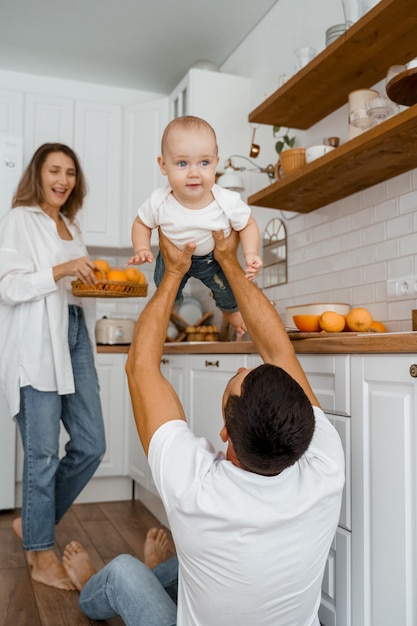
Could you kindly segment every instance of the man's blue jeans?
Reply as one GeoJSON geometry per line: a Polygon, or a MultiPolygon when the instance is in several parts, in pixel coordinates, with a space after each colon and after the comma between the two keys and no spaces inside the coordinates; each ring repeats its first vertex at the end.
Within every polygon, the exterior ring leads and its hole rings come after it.
{"type": "MultiPolygon", "coordinates": [[[[221,311],[227,313],[232,313],[238,311],[237,303],[231,288],[218,262],[215,260],[213,252],[203,256],[192,255],[191,260],[191,265],[188,271],[184,276],[180,284],[175,300],[175,306],[178,307],[182,302],[183,298],[182,293],[185,286],[190,277],[194,277],[198,279],[211,290],[217,307],[221,311]]],[[[154,275],[154,280],[157,287],[160,283],[165,270],[162,254],[159,252],[156,259],[154,275]]]]}
{"type": "Polygon", "coordinates": [[[105,434],[96,369],[81,307],[70,305],[69,310],[69,321],[68,338],[75,384],[75,393],[62,396],[55,392],[38,391],[30,386],[22,387],[20,392],[21,402],[20,411],[17,416],[24,452],[22,524],[23,536],[23,546],[25,550],[48,550],[54,546],[54,527],[60,520],[95,472],[105,452],[105,434]],[[66,455],[59,459],[59,441],[61,420],[70,437],[65,447],[66,455]]]}
{"type": "Polygon", "coordinates": [[[178,571],[177,557],[174,557],[150,570],[146,565],[131,555],[124,554],[115,558],[102,569],[90,578],[83,588],[80,595],[80,607],[87,616],[96,620],[110,619],[117,616],[121,617],[127,626],[175,626],[177,610],[176,602],[178,571]]]}

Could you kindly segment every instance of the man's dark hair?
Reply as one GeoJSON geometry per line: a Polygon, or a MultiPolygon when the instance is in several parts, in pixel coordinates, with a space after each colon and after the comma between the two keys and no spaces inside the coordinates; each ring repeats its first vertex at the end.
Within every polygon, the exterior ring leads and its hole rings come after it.
{"type": "Polygon", "coordinates": [[[243,382],[240,396],[230,395],[224,408],[225,424],[237,458],[243,469],[266,476],[276,475],[299,460],[308,448],[313,435],[315,423],[312,405],[300,385],[287,373],[279,367],[269,364],[263,364],[248,373],[243,382]]]}

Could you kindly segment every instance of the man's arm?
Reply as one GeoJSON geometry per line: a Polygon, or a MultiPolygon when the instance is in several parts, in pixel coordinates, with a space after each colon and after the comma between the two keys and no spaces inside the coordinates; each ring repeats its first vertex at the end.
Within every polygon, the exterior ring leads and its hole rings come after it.
{"type": "Polygon", "coordinates": [[[212,233],[216,243],[214,253],[215,257],[221,266],[233,291],[239,308],[251,338],[264,362],[279,366],[294,378],[301,386],[313,405],[320,406],[318,401],[313,392],[295,353],[294,349],[279,315],[271,303],[255,284],[247,279],[237,259],[237,249],[239,241],[238,234],[233,230],[228,238],[224,238],[223,231],[212,233]]]}
{"type": "Polygon", "coordinates": [[[154,432],[165,422],[178,419],[185,420],[185,416],[179,399],[171,385],[161,374],[160,364],[170,316],[182,277],[190,267],[192,255],[195,249],[195,244],[189,243],[181,252],[160,233],[160,247],[164,258],[165,272],[161,282],[155,293],[144,309],[137,322],[126,365],[126,370],[134,415],[138,431],[145,453],[148,454],[149,444],[154,432]]]}

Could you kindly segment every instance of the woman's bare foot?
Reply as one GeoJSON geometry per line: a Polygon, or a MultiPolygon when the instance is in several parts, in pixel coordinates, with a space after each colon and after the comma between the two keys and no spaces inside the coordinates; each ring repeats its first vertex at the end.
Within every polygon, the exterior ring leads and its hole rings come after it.
{"type": "Polygon", "coordinates": [[[44,551],[37,551],[32,554],[35,556],[31,575],[33,580],[55,588],[71,591],[76,588],[68,576],[68,574],[52,549],[44,551]]]}
{"type": "Polygon", "coordinates": [[[81,591],[86,582],[98,571],[93,567],[88,554],[84,547],[80,543],[73,541],[65,547],[63,558],[63,565],[69,577],[79,591],[81,591]]]}
{"type": "Polygon", "coordinates": [[[151,570],[160,563],[165,561],[167,557],[168,547],[168,538],[166,532],[160,528],[153,528],[148,531],[144,545],[144,562],[151,570]]]}
{"type": "Polygon", "coordinates": [[[223,315],[227,322],[231,324],[235,331],[238,337],[244,335],[247,330],[244,322],[240,312],[238,311],[231,313],[225,313],[223,310],[223,315]]]}
{"type": "MultiPolygon", "coordinates": [[[[12,527],[15,533],[23,543],[22,520],[21,516],[20,518],[15,518],[12,523],[12,527]]],[[[25,551],[27,561],[29,566],[32,567],[34,563],[35,557],[35,556],[34,552],[30,551],[25,551]]]]}

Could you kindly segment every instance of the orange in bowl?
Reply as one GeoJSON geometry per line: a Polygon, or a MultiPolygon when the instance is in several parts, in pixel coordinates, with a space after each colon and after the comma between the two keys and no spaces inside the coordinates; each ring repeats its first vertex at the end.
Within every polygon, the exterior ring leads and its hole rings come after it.
{"type": "Polygon", "coordinates": [[[107,274],[107,280],[112,281],[125,282],[129,281],[125,271],[122,269],[112,268],[107,274]]]}
{"type": "Polygon", "coordinates": [[[298,329],[303,332],[317,332],[321,330],[319,321],[321,316],[317,315],[294,315],[293,318],[295,324],[298,329]]]}
{"type": "Polygon", "coordinates": [[[126,274],[129,281],[138,284],[146,284],[146,277],[141,271],[134,267],[128,267],[124,270],[126,274]]]}
{"type": "Polygon", "coordinates": [[[95,267],[100,271],[101,270],[106,275],[110,270],[111,269],[109,263],[103,259],[98,259],[94,260],[95,267]]]}

